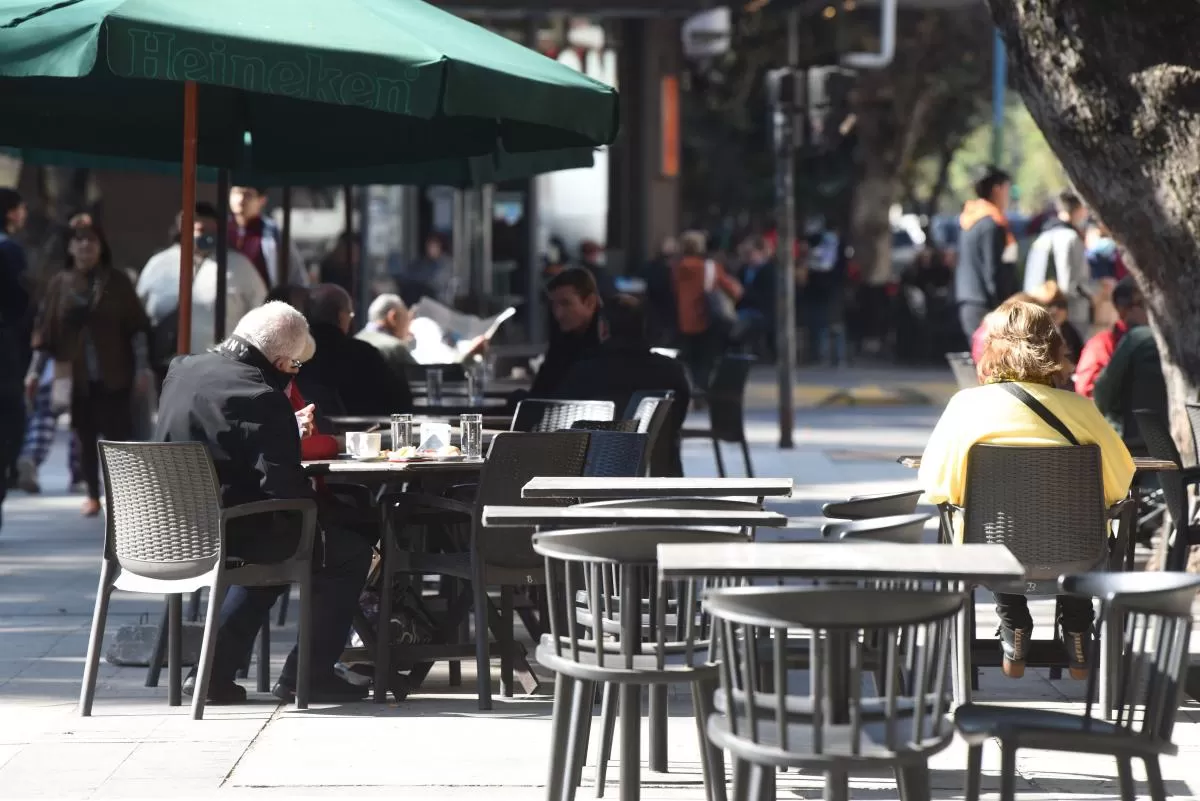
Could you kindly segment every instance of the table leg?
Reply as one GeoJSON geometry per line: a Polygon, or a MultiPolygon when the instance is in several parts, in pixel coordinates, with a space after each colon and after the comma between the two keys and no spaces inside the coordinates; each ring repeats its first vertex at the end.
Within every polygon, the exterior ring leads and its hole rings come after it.
{"type": "Polygon", "coordinates": [[[641,712],[641,686],[630,683],[622,683],[619,689],[621,738],[620,753],[620,801],[640,801],[640,734],[641,712]]]}
{"type": "Polygon", "coordinates": [[[653,685],[649,690],[649,731],[650,735],[649,750],[649,770],[661,773],[667,773],[669,769],[667,756],[668,744],[667,722],[668,716],[668,685],[653,685]]]}

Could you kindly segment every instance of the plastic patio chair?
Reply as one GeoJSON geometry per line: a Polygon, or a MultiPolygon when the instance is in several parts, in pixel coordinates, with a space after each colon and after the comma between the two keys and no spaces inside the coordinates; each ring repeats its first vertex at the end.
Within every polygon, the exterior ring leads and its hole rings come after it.
{"type": "Polygon", "coordinates": [[[106,496],[106,519],[104,553],[80,699],[80,715],[91,715],[99,660],[110,597],[113,590],[168,595],[172,606],[169,622],[169,703],[178,705],[181,667],[179,650],[182,634],[182,594],[208,588],[209,603],[192,704],[192,718],[203,717],[217,629],[217,616],[227,586],[275,586],[296,583],[301,589],[296,706],[307,708],[309,691],[312,551],[318,512],[313,500],[269,500],[222,508],[215,467],[205,446],[199,443],[142,443],[101,441],[99,446],[106,496]],[[243,564],[232,561],[225,548],[225,532],[231,519],[289,511],[300,515],[296,553],[284,561],[268,564],[243,564]]]}
{"type": "Polygon", "coordinates": [[[639,432],[647,435],[648,439],[647,449],[649,456],[648,474],[652,476],[669,476],[679,472],[679,426],[682,422],[682,416],[675,420],[676,425],[672,425],[675,403],[672,392],[668,391],[661,397],[649,396],[642,398],[630,419],[637,422],[639,432]]]}
{"type": "Polygon", "coordinates": [[[851,587],[778,587],[756,586],[711,590],[704,603],[713,620],[721,684],[707,728],[713,747],[729,751],[735,765],[735,798],[773,798],[777,768],[795,767],[825,774],[825,799],[847,800],[850,772],[891,768],[897,773],[901,799],[930,799],[929,758],[949,746],[954,730],[946,714],[952,706],[949,677],[953,619],[963,607],[964,596],[957,592],[887,590],[851,587]],[[884,660],[882,686],[876,686],[874,694],[864,693],[865,656],[872,638],[877,638],[884,660]],[[802,637],[807,641],[812,662],[805,668],[789,665],[783,656],[789,644],[802,637]],[[807,691],[799,691],[789,674],[799,669],[810,670],[807,691]],[[908,663],[917,666],[906,681],[897,680],[908,663]],[[763,654],[771,656],[768,665],[759,660],[763,654]]]}
{"type": "Polygon", "coordinates": [[[671,390],[645,390],[636,392],[631,395],[630,399],[622,413],[622,418],[632,420],[641,420],[643,416],[643,401],[650,399],[674,399],[674,392],[671,390]]]}
{"type": "MultiPolygon", "coordinates": [[[[393,520],[386,528],[379,620],[388,620],[393,607],[391,577],[403,573],[419,575],[433,574],[456,579],[462,586],[460,597],[450,601],[454,607],[474,609],[478,701],[480,710],[492,709],[489,628],[496,637],[501,661],[501,693],[511,697],[517,647],[514,637],[514,596],[517,588],[543,587],[545,580],[544,564],[531,548],[532,528],[483,528],[480,522],[483,507],[489,505],[569,505],[570,499],[525,500],[520,493],[526,482],[537,476],[578,477],[584,474],[591,433],[565,431],[498,434],[493,440],[472,501],[464,501],[409,491],[389,496],[381,502],[397,508],[393,520]],[[445,547],[435,552],[405,548],[395,535],[409,524],[444,526],[447,536],[445,547]],[[500,587],[500,609],[496,610],[487,593],[489,587],[500,587]]],[[[387,638],[378,638],[376,658],[376,700],[383,701],[391,668],[391,652],[387,638]]],[[[540,622],[525,616],[523,621],[535,637],[540,633],[540,622]]],[[[449,634],[461,630],[463,621],[448,619],[444,631],[449,634]]],[[[462,658],[451,652],[444,659],[462,658]]]]}
{"type": "Polygon", "coordinates": [[[615,404],[610,401],[580,400],[526,399],[518,403],[510,429],[515,432],[552,432],[571,428],[574,423],[581,420],[612,421],[615,415],[615,404]]]}
{"type": "Polygon", "coordinates": [[[920,488],[898,492],[856,496],[852,496],[844,501],[827,503],[821,508],[824,517],[847,520],[863,520],[872,518],[914,514],[919,499],[923,492],[920,488]]]}
{"type": "MultiPolygon", "coordinates": [[[[1059,575],[1089,571],[1109,564],[1118,570],[1128,535],[1127,516],[1123,515],[1116,547],[1110,548],[1110,517],[1105,507],[1099,447],[1094,445],[1030,447],[976,444],[969,451],[965,502],[961,510],[943,504],[942,536],[949,536],[961,511],[962,542],[1004,544],[1027,570],[1026,579],[1015,586],[987,586],[988,590],[1035,596],[1057,595],[1059,575]]],[[[965,704],[977,680],[972,662],[975,630],[974,605],[970,603],[960,621],[959,650],[956,666],[957,698],[965,704]]],[[[1053,641],[1032,640],[1026,662],[1029,667],[1050,667],[1052,678],[1059,678],[1067,661],[1057,637],[1053,641]]],[[[1000,665],[1001,652],[997,643],[985,655],[983,665],[1000,665]]]]}
{"type": "Polygon", "coordinates": [[[896,516],[883,517],[852,521],[834,522],[823,524],[821,531],[824,538],[845,541],[873,541],[906,544],[918,544],[923,541],[926,523],[934,518],[934,514],[908,514],[896,516]]]}
{"type": "Polygon", "coordinates": [[[975,362],[970,352],[949,352],[944,355],[952,372],[959,389],[968,389],[979,386],[979,380],[975,362]]]}
{"type": "MultiPolygon", "coordinates": [[[[664,543],[722,544],[746,539],[736,532],[695,528],[649,529],[637,526],[541,532],[533,536],[533,548],[546,562],[550,631],[542,636],[537,651],[537,662],[557,674],[553,711],[553,748],[547,797],[571,801],[580,782],[590,734],[596,685],[618,686],[621,728],[621,798],[634,797],[640,782],[641,689],[676,684],[691,684],[707,799],[724,799],[723,755],[704,738],[704,722],[710,713],[717,668],[709,662],[708,623],[700,608],[701,588],[693,581],[658,581],[657,548],[664,543]]],[[[602,796],[613,733],[608,722],[614,720],[609,693],[602,714],[604,728],[597,771],[598,794],[602,796]]]]}
{"type": "Polygon", "coordinates": [[[1094,714],[1095,670],[1089,678],[1088,701],[1083,715],[1060,711],[971,703],[955,710],[955,726],[969,746],[965,801],[979,801],[983,745],[988,739],[997,738],[1002,750],[1000,800],[1015,800],[1016,754],[1019,748],[1113,755],[1117,759],[1121,799],[1136,801],[1131,760],[1140,759],[1144,762],[1152,801],[1164,801],[1168,798],[1158,759],[1178,753],[1170,737],[1184,692],[1192,621],[1192,605],[1200,585],[1200,577],[1181,573],[1094,573],[1061,577],[1061,592],[1101,600],[1101,616],[1120,641],[1111,667],[1116,675],[1116,713],[1112,722],[1094,714]]]}
{"type": "Polygon", "coordinates": [[[711,440],[719,475],[724,478],[726,474],[719,442],[740,443],[747,477],[754,476],[744,425],[744,398],[751,367],[756,361],[752,356],[736,354],[725,354],[718,363],[706,397],[711,425],[706,429],[684,427],[681,432],[682,439],[702,438],[711,440]]]}

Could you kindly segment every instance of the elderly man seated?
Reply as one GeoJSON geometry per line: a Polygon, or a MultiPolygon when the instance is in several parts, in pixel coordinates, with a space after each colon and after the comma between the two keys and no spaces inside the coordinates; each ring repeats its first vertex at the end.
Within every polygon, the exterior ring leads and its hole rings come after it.
{"type": "MultiPolygon", "coordinates": [[[[270,302],[245,314],[230,338],[207,353],[177,358],[171,365],[162,389],[156,435],[157,440],[203,442],[212,454],[226,507],[260,500],[314,498],[313,487],[301,468],[301,437],[311,433],[311,408],[295,413],[285,391],[313,344],[304,315],[283,302],[270,302]]],[[[314,563],[312,618],[312,701],[333,702],[362,699],[367,689],[343,681],[333,672],[347,638],[371,557],[371,544],[356,533],[332,527],[322,511],[314,563]]],[[[228,589],[221,611],[208,698],[210,705],[244,702],[247,692],[234,681],[238,668],[247,661],[263,619],[285,587],[234,587],[228,589]]],[[[279,561],[294,552],[299,534],[297,519],[282,513],[267,521],[258,516],[230,522],[226,552],[249,563],[279,561]]],[[[284,701],[294,700],[296,678],[296,652],[293,648],[272,693],[284,701]]],[[[189,693],[195,681],[192,674],[183,688],[189,693]]]]}
{"type": "Polygon", "coordinates": [[[413,344],[410,329],[412,313],[397,294],[382,294],[373,301],[368,310],[368,324],[354,337],[371,345],[379,351],[398,380],[407,384],[406,367],[418,365],[410,350],[413,344]]]}

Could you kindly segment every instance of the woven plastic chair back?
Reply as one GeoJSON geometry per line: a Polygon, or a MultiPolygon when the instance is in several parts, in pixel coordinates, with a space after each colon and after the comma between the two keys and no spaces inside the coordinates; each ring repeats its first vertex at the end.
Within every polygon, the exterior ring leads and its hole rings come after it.
{"type": "Polygon", "coordinates": [[[888,759],[900,754],[927,753],[947,745],[954,730],[946,715],[952,702],[952,682],[949,670],[951,644],[954,639],[954,618],[963,605],[962,593],[921,590],[890,590],[849,587],[751,587],[722,588],[709,592],[704,605],[714,621],[714,641],[720,645],[717,705],[723,712],[709,722],[709,734],[716,746],[730,749],[735,756],[753,761],[768,751],[787,754],[796,760],[888,759]],[[789,664],[789,632],[811,632],[809,664],[789,664]],[[869,649],[883,662],[877,674],[886,677],[874,695],[864,692],[863,678],[869,649]],[[847,695],[840,710],[828,687],[834,671],[845,676],[847,695]],[[791,674],[810,670],[808,682],[791,674]]]}
{"type": "MultiPolygon", "coordinates": [[[[1186,685],[1186,672],[1191,664],[1189,642],[1193,626],[1192,606],[1200,586],[1200,577],[1179,572],[1157,572],[1096,573],[1065,576],[1061,579],[1062,590],[1068,594],[1101,599],[1101,615],[1115,618],[1121,638],[1113,698],[1115,713],[1112,722],[1126,734],[1141,737],[1153,742],[1169,742],[1186,685]]],[[[1096,671],[1091,671],[1087,699],[1096,698],[1096,671]]],[[[1089,701],[1085,714],[1091,717],[1094,705],[1089,701]]]]}
{"type": "Polygon", "coordinates": [[[643,405],[646,400],[653,399],[669,399],[674,398],[674,392],[671,390],[648,390],[636,392],[632,394],[626,407],[623,411],[623,418],[628,419],[641,420],[643,416],[643,411],[646,407],[643,405]]]}
{"type": "Polygon", "coordinates": [[[180,579],[202,575],[215,567],[221,550],[221,506],[217,475],[207,448],[201,443],[157,443],[100,441],[99,448],[106,494],[106,551],[124,568],[135,574],[162,580],[180,579]]]}
{"type": "Polygon", "coordinates": [[[1107,558],[1109,531],[1104,499],[1100,449],[1097,445],[1029,447],[976,444],[969,450],[963,540],[968,543],[992,543],[1005,545],[1026,569],[1026,581],[1012,591],[1033,594],[1055,594],[1059,575],[1093,570],[1107,558]]]}
{"type": "MultiPolygon", "coordinates": [[[[1169,430],[1168,425],[1158,412],[1140,409],[1132,411],[1141,437],[1151,457],[1170,461],[1182,468],[1181,456],[1169,430]]],[[[1169,513],[1175,522],[1187,524],[1189,503],[1182,479],[1178,471],[1166,471],[1158,476],[1169,513]]]]}
{"type": "Polygon", "coordinates": [[[556,660],[588,663],[589,679],[603,681],[603,671],[665,671],[668,655],[676,655],[675,669],[701,666],[709,662],[709,621],[702,611],[700,582],[689,580],[659,581],[656,552],[660,544],[720,544],[746,541],[743,534],[714,529],[610,527],[537,533],[533,538],[533,549],[545,559],[550,633],[542,643],[550,648],[556,660]]]}
{"type": "Polygon", "coordinates": [[[533,553],[530,543],[531,528],[483,528],[478,524],[483,507],[487,505],[569,505],[572,499],[523,499],[521,493],[522,487],[534,477],[579,477],[583,475],[591,434],[584,432],[537,433],[502,433],[494,438],[480,476],[474,521],[478,533],[477,546],[484,563],[510,567],[540,566],[540,561],[533,553]]]}
{"type": "Polygon", "coordinates": [[[599,421],[595,420],[578,420],[570,425],[570,430],[583,431],[627,433],[637,433],[638,426],[637,421],[626,420],[599,421]]]}
{"type": "Polygon", "coordinates": [[[975,362],[970,352],[950,352],[945,354],[946,361],[951,369],[955,380],[960,389],[967,389],[979,386],[979,381],[975,362]]]}
{"type": "Polygon", "coordinates": [[[1190,426],[1192,436],[1194,452],[1198,463],[1200,463],[1200,404],[1194,403],[1187,403],[1185,406],[1190,426]]]}
{"type": "Polygon", "coordinates": [[[575,422],[580,420],[613,421],[615,414],[615,404],[610,401],[576,400],[525,399],[518,404],[512,423],[512,430],[524,432],[550,432],[570,429],[575,422]]]}
{"type": "Polygon", "coordinates": [[[664,398],[646,398],[641,401],[635,415],[639,425],[638,431],[647,435],[647,451],[649,455],[649,474],[653,476],[665,476],[673,472],[677,457],[678,430],[672,430],[671,424],[675,401],[673,397],[664,398]]]}
{"type": "Polygon", "coordinates": [[[712,434],[719,440],[729,442],[740,442],[744,440],[744,398],[751,366],[756,362],[752,356],[737,354],[725,354],[718,363],[707,397],[712,434]]]}
{"type": "Polygon", "coordinates": [[[824,517],[851,520],[858,520],[912,514],[923,491],[919,489],[907,491],[850,497],[846,501],[826,503],[822,509],[824,517]]]}
{"type": "Polygon", "coordinates": [[[599,431],[591,433],[583,476],[591,477],[635,477],[645,474],[647,436],[643,434],[628,432],[599,431]]]}

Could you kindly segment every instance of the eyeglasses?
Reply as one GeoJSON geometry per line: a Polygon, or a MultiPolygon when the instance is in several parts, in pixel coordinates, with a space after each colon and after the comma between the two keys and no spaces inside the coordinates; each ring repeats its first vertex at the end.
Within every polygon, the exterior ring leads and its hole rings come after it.
{"type": "Polygon", "coordinates": [[[295,369],[298,370],[303,366],[303,362],[298,359],[291,359],[290,362],[291,366],[295,369]]]}

